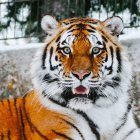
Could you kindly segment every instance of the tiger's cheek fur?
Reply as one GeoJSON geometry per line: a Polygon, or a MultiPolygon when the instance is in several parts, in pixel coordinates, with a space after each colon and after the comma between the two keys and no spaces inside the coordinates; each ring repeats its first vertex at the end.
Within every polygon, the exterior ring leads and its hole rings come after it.
{"type": "Polygon", "coordinates": [[[101,69],[101,67],[103,67],[105,60],[107,56],[107,52],[105,51],[102,52],[102,53],[93,59],[93,77],[98,78],[100,77],[101,69]]]}
{"type": "Polygon", "coordinates": [[[71,69],[71,63],[70,58],[63,54],[62,52],[58,51],[57,55],[60,62],[62,63],[63,67],[63,72],[66,77],[69,76],[71,69]]]}

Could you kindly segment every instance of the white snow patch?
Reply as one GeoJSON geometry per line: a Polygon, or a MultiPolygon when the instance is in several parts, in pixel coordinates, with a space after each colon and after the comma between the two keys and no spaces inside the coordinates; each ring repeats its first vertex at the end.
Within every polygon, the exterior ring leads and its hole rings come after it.
{"type": "Polygon", "coordinates": [[[23,46],[24,45],[14,45],[10,46],[4,45],[1,47],[0,48],[0,52],[8,51],[15,50],[28,49],[36,48],[40,48],[44,47],[45,43],[30,43],[32,44],[27,44],[23,46]]]}
{"type": "Polygon", "coordinates": [[[124,34],[120,35],[119,39],[122,40],[136,39],[140,39],[140,28],[127,28],[125,29],[124,30],[124,34]]]}

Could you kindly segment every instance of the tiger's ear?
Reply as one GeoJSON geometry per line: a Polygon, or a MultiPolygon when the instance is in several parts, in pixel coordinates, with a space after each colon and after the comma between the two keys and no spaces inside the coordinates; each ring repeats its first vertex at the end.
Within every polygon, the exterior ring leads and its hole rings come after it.
{"type": "Polygon", "coordinates": [[[114,17],[106,19],[103,23],[102,21],[103,24],[107,29],[113,36],[117,36],[118,37],[122,31],[124,27],[123,22],[121,18],[117,16],[114,16],[114,17]]]}
{"type": "Polygon", "coordinates": [[[47,15],[43,17],[41,22],[41,26],[43,30],[44,30],[46,34],[51,35],[52,35],[59,26],[60,24],[61,23],[57,22],[55,18],[49,15],[47,15]]]}

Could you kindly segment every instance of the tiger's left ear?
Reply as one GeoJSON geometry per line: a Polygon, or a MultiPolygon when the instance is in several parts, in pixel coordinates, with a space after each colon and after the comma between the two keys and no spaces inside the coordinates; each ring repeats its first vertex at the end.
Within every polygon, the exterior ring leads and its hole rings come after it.
{"type": "Polygon", "coordinates": [[[124,27],[123,22],[121,18],[117,16],[114,16],[114,17],[106,19],[103,23],[102,21],[103,24],[107,29],[113,36],[117,36],[118,37],[122,31],[124,27]]]}
{"type": "Polygon", "coordinates": [[[57,20],[55,18],[49,15],[47,15],[43,17],[41,22],[41,26],[43,30],[44,30],[46,34],[51,35],[54,33],[55,33],[56,30],[56,28],[57,30],[60,25],[59,21],[58,23],[57,20]]]}

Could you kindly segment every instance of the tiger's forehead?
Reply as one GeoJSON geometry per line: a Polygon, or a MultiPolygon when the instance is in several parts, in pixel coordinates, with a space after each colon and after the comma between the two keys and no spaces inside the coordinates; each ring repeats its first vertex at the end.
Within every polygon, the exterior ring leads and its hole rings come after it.
{"type": "Polygon", "coordinates": [[[89,23],[93,24],[97,24],[99,21],[100,20],[89,18],[69,18],[71,19],[67,19],[62,21],[61,22],[67,25],[72,24],[77,24],[81,23],[85,24],[88,23],[89,25],[89,23]]]}
{"type": "Polygon", "coordinates": [[[85,45],[88,44],[88,46],[91,45],[91,41],[93,44],[98,37],[98,40],[102,40],[101,37],[100,33],[98,32],[98,28],[96,28],[98,23],[99,21],[100,23],[100,21],[88,18],[73,18],[71,19],[67,19],[63,21],[65,27],[63,28],[63,32],[61,36],[61,39],[60,39],[63,43],[63,40],[70,40],[67,42],[75,44],[74,43],[78,44],[77,46],[79,46],[79,44],[85,44],[85,45]],[[67,39],[68,38],[70,39],[67,39]]]}
{"type": "Polygon", "coordinates": [[[60,22],[64,25],[63,31],[64,35],[66,33],[68,35],[72,35],[76,37],[77,39],[81,39],[79,38],[83,39],[87,37],[92,34],[96,33],[97,37],[99,33],[98,32],[98,28],[95,27],[99,26],[100,22],[99,20],[88,18],[70,18],[72,19],[67,19],[60,22]]]}
{"type": "Polygon", "coordinates": [[[74,50],[73,53],[75,55],[79,54],[80,55],[85,55],[90,53],[90,49],[92,46],[92,45],[89,41],[89,40],[86,36],[86,34],[85,36],[82,32],[80,35],[76,37],[75,41],[73,42],[72,49],[74,50]]]}

